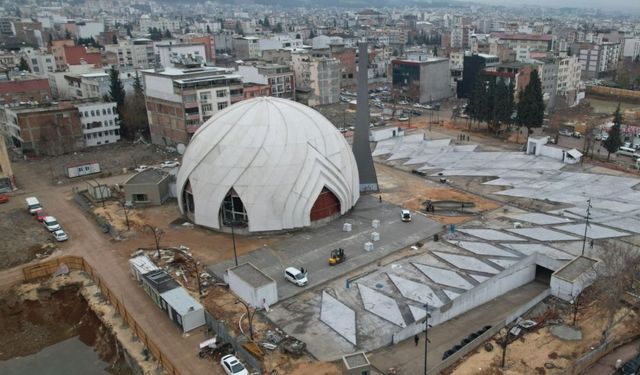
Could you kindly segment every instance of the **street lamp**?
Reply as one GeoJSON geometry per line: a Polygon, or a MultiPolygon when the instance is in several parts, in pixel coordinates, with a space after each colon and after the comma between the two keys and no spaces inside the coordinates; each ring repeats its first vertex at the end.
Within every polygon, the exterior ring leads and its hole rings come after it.
{"type": "Polygon", "coordinates": [[[585,249],[586,243],[587,230],[589,225],[590,214],[590,210],[592,207],[591,203],[591,199],[588,199],[587,204],[588,202],[586,218],[585,229],[583,239],[583,244],[582,249],[581,256],[584,256],[585,249]]]}
{"type": "Polygon", "coordinates": [[[579,293],[578,292],[575,296],[571,295],[572,299],[570,302],[573,307],[573,324],[572,322],[573,327],[576,327],[577,314],[578,310],[579,298],[581,294],[579,293]]]}
{"type": "Polygon", "coordinates": [[[149,229],[154,237],[156,248],[157,253],[157,257],[159,260],[161,256],[160,251],[160,245],[159,247],[161,237],[165,232],[159,228],[146,224],[145,228],[149,229]]]}
{"type": "Polygon", "coordinates": [[[131,230],[130,229],[130,223],[128,217],[128,211],[130,207],[127,203],[126,200],[122,199],[124,200],[120,201],[121,205],[122,205],[125,217],[125,219],[127,227],[127,231],[131,230]]]}
{"type": "Polygon", "coordinates": [[[254,308],[253,314],[251,311],[249,305],[245,302],[239,299],[235,301],[235,305],[239,303],[243,304],[247,311],[247,316],[249,321],[250,337],[253,342],[253,318],[255,314],[256,310],[254,308]]]}

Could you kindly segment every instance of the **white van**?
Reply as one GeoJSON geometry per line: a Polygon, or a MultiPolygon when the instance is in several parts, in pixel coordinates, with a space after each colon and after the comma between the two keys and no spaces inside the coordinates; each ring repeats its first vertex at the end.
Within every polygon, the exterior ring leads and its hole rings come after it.
{"type": "Polygon", "coordinates": [[[36,197],[29,197],[25,199],[25,200],[27,204],[27,207],[31,215],[34,215],[38,210],[42,209],[42,207],[40,203],[36,197]]]}

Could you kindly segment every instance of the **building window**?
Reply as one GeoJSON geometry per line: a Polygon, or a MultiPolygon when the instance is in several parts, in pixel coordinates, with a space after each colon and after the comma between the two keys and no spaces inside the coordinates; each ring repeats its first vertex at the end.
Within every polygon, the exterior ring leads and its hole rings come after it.
{"type": "Polygon", "coordinates": [[[148,197],[147,194],[132,194],[132,200],[135,202],[146,202],[148,201],[148,197]]]}
{"type": "Polygon", "coordinates": [[[106,110],[104,109],[102,109],[102,114],[105,115],[106,115],[106,110]]]}
{"type": "Polygon", "coordinates": [[[93,110],[91,110],[91,116],[95,116],[95,111],[93,110]]]}
{"type": "Polygon", "coordinates": [[[109,114],[113,113],[111,111],[111,108],[107,108],[107,113],[109,114]]]}
{"type": "Polygon", "coordinates": [[[225,102],[221,103],[218,103],[217,106],[218,110],[221,110],[227,107],[229,105],[225,102]]]}
{"type": "Polygon", "coordinates": [[[220,90],[222,91],[217,91],[216,95],[217,95],[218,98],[223,98],[227,96],[227,94],[226,90],[220,90]]]}
{"type": "Polygon", "coordinates": [[[202,104],[202,108],[201,106],[203,112],[208,112],[212,110],[212,104],[204,104],[203,106],[202,104]]]}
{"type": "Polygon", "coordinates": [[[210,98],[209,94],[207,93],[201,93],[200,96],[200,100],[205,102],[209,100],[210,98]]]}

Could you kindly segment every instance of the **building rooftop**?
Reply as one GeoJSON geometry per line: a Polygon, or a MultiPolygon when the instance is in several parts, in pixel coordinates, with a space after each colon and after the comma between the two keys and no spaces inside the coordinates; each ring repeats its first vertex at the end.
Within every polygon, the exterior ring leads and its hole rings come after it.
{"type": "Polygon", "coordinates": [[[245,263],[229,269],[228,271],[234,273],[241,279],[255,288],[256,288],[276,282],[272,278],[268,276],[250,263],[245,263]]]}
{"type": "Polygon", "coordinates": [[[557,271],[556,270],[555,276],[568,281],[573,281],[586,272],[594,271],[594,267],[597,262],[596,260],[583,256],[581,256],[576,258],[557,271]]]}
{"type": "Polygon", "coordinates": [[[499,39],[508,40],[519,40],[540,41],[553,41],[553,35],[543,34],[495,34],[499,39]]]}
{"type": "Polygon", "coordinates": [[[193,75],[214,74],[218,74],[220,75],[233,73],[232,69],[218,67],[208,66],[201,66],[203,67],[189,68],[171,67],[167,67],[160,69],[146,69],[141,71],[146,74],[152,74],[164,76],[181,77],[193,75]]]}
{"type": "Polygon", "coordinates": [[[400,59],[396,59],[392,61],[395,62],[409,64],[428,64],[446,61],[446,62],[450,61],[448,59],[439,57],[427,57],[427,59],[425,60],[418,60],[400,59]]]}
{"type": "Polygon", "coordinates": [[[351,369],[355,369],[371,365],[365,353],[363,352],[357,352],[355,353],[343,356],[343,360],[346,368],[350,370],[351,369]]]}
{"type": "Polygon", "coordinates": [[[151,287],[161,294],[165,292],[179,287],[180,286],[166,271],[159,269],[160,270],[151,271],[143,275],[143,277],[151,287]]]}
{"type": "Polygon", "coordinates": [[[199,303],[192,297],[188,293],[185,289],[180,287],[181,288],[175,288],[162,293],[162,298],[179,314],[183,316],[192,311],[203,310],[203,306],[199,303]]]}
{"type": "Polygon", "coordinates": [[[169,173],[165,172],[162,170],[154,168],[149,168],[138,173],[129,178],[125,183],[125,185],[142,184],[157,184],[169,177],[169,173]]]}

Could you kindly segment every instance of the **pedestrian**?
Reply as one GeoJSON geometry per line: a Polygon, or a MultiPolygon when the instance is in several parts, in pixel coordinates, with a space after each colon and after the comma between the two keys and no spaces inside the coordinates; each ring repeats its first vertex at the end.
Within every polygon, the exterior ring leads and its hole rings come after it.
{"type": "Polygon", "coordinates": [[[420,339],[418,335],[417,334],[414,336],[414,340],[415,346],[418,346],[419,342],[420,339]]]}
{"type": "Polygon", "coordinates": [[[590,248],[593,249],[594,245],[594,241],[592,238],[590,241],[590,248]]]}
{"type": "Polygon", "coordinates": [[[379,195],[379,203],[383,202],[382,201],[382,197],[383,196],[379,195]]]}
{"type": "Polygon", "coordinates": [[[469,135],[467,135],[466,140],[469,141],[470,139],[469,135]]]}

